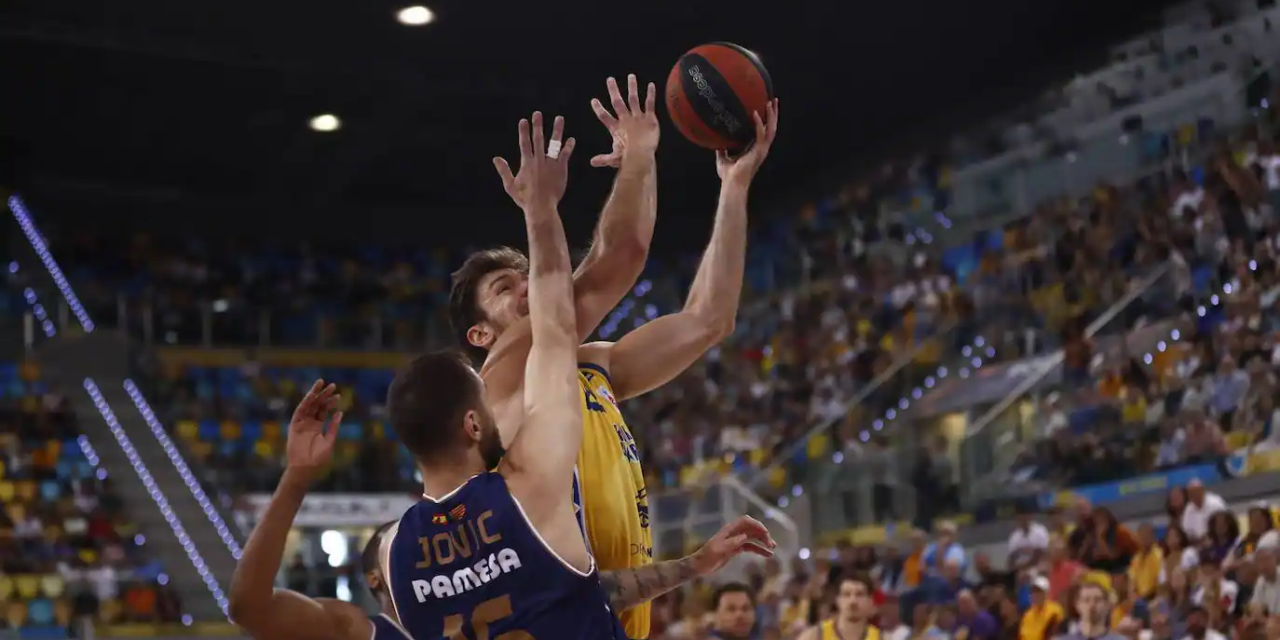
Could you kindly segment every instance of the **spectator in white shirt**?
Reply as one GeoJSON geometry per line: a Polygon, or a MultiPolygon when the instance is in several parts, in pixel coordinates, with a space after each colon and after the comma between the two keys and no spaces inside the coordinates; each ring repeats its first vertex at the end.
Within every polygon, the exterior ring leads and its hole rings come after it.
{"type": "Polygon", "coordinates": [[[1230,612],[1235,609],[1239,591],[1239,587],[1234,581],[1227,579],[1224,575],[1220,565],[1213,563],[1202,563],[1199,568],[1199,583],[1191,595],[1193,604],[1203,606],[1207,603],[1213,604],[1211,598],[1215,599],[1224,611],[1230,612]]]}
{"type": "Polygon", "coordinates": [[[1187,633],[1181,640],[1227,640],[1227,636],[1210,627],[1208,612],[1201,606],[1196,605],[1187,615],[1186,622],[1187,633]]]}
{"type": "Polygon", "coordinates": [[[1030,514],[1019,511],[1017,515],[1017,524],[1008,541],[1010,568],[1016,569],[1036,563],[1049,546],[1050,538],[1048,530],[1044,525],[1033,520],[1030,514]]]}
{"type": "Polygon", "coordinates": [[[1272,549],[1258,549],[1254,555],[1255,566],[1258,572],[1258,577],[1254,587],[1251,603],[1262,605],[1269,615],[1274,612],[1280,614],[1280,577],[1277,573],[1276,551],[1272,549]]]}
{"type": "Polygon", "coordinates": [[[1227,510],[1227,506],[1224,500],[1216,494],[1207,491],[1200,480],[1196,479],[1191,481],[1186,487],[1187,497],[1187,504],[1182,515],[1182,528],[1189,538],[1194,541],[1198,541],[1206,535],[1210,517],[1217,512],[1227,510]]]}

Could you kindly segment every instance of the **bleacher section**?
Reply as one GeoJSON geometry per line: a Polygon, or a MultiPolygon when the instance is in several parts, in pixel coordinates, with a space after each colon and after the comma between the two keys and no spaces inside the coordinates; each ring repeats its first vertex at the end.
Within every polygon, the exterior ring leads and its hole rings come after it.
{"type": "Polygon", "coordinates": [[[98,469],[96,452],[77,431],[75,418],[61,397],[47,389],[33,363],[0,363],[0,531],[0,626],[25,638],[61,638],[67,635],[76,619],[87,618],[101,625],[129,622],[178,622],[182,617],[180,604],[164,586],[168,580],[160,566],[146,555],[145,537],[123,517],[121,505],[105,472],[98,469]]]}

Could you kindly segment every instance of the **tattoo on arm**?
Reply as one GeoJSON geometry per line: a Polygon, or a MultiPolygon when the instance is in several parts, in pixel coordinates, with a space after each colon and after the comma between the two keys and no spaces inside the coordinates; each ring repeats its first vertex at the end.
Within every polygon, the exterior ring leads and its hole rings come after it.
{"type": "Polygon", "coordinates": [[[690,556],[679,560],[662,562],[638,568],[606,572],[601,572],[601,582],[614,610],[619,613],[637,605],[650,601],[694,579],[698,575],[690,556]]]}

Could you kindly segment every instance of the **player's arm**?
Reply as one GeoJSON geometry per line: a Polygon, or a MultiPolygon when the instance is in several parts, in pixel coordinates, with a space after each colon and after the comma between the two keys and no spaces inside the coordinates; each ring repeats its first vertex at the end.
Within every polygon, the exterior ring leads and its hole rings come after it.
{"type": "Polygon", "coordinates": [[[317,382],[300,405],[289,428],[288,466],[269,504],[251,534],[233,575],[229,597],[229,613],[234,622],[259,640],[367,640],[373,635],[372,623],[359,607],[335,599],[313,599],[297,592],[273,587],[275,578],[280,569],[288,533],[303,502],[312,478],[311,470],[323,463],[322,456],[330,456],[340,414],[334,416],[327,434],[323,432],[323,415],[337,403],[332,387],[317,382]]]}
{"type": "Polygon", "coordinates": [[[529,317],[533,341],[526,364],[523,399],[525,418],[504,459],[505,472],[520,475],[519,500],[537,525],[561,511],[571,514],[570,491],[573,469],[582,439],[581,399],[577,378],[576,354],[578,341],[573,300],[572,270],[563,227],[557,210],[558,200],[552,189],[539,187],[541,181],[550,181],[552,172],[566,170],[568,157],[548,158],[544,153],[541,114],[534,113],[531,138],[529,122],[520,121],[521,173],[531,171],[532,196],[525,201],[524,208],[529,245],[530,271],[528,285],[529,317]]]}
{"type": "Polygon", "coordinates": [[[747,516],[742,516],[722,529],[698,551],[681,559],[656,563],[636,568],[600,573],[601,583],[615,612],[620,612],[658,597],[698,577],[713,574],[734,556],[746,552],[770,558],[775,544],[763,524],[747,516]]]}
{"type": "Polygon", "coordinates": [[[722,153],[717,156],[722,185],[711,239],[702,259],[683,309],[646,324],[622,337],[619,341],[601,348],[608,351],[600,359],[608,362],[596,362],[609,369],[612,386],[619,400],[637,396],[664,384],[685,370],[709,349],[732,333],[742,288],[747,244],[747,205],[749,188],[776,135],[777,121],[777,106],[771,103],[764,118],[756,118],[757,142],[739,158],[731,160],[722,153]]]}
{"type": "Polygon", "coordinates": [[[657,182],[655,155],[660,129],[655,108],[655,85],[649,83],[642,108],[637,78],[634,74],[627,77],[628,98],[624,100],[615,79],[609,78],[607,83],[610,100],[615,116],[598,100],[592,100],[592,109],[614,139],[613,153],[592,158],[592,166],[611,166],[619,168],[613,186],[604,206],[587,255],[574,273],[574,297],[579,339],[587,338],[608,313],[624,298],[642,272],[652,239],[656,216],[657,182]]]}

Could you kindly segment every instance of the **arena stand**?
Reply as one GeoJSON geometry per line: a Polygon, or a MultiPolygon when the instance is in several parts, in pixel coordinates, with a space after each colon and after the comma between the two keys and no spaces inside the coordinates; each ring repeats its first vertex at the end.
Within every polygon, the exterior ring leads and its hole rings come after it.
{"type": "MultiPolygon", "coordinates": [[[[1176,271],[1147,263],[1163,261],[1160,243],[1134,231],[1160,220],[1154,215],[1127,218],[1125,206],[1168,196],[1129,184],[1156,168],[1167,179],[1174,165],[1198,166],[1214,127],[1235,126],[1225,111],[1242,106],[1216,98],[1153,113],[1146,133],[1116,139],[1112,122],[1070,154],[1025,162],[1001,157],[901,185],[852,190],[813,208],[777,239],[778,247],[806,246],[807,261],[756,269],[784,277],[760,287],[737,336],[675,384],[629,408],[647,443],[652,485],[674,491],[655,497],[675,526],[665,546],[674,551],[693,543],[727,505],[712,497],[719,473],[778,501],[774,507],[823,542],[752,578],[765,634],[791,637],[798,622],[815,620],[830,610],[832,577],[856,569],[874,570],[886,586],[886,623],[900,608],[921,626],[900,635],[955,633],[957,583],[927,571],[905,587],[895,579],[924,549],[899,550],[893,526],[848,531],[863,522],[912,518],[928,529],[938,514],[964,507],[972,519],[985,519],[1010,506],[1047,507],[1043,497],[1090,480],[1131,478],[1154,466],[1106,467],[1106,479],[1081,472],[1080,451],[1035,456],[1034,429],[1082,411],[1118,412],[1121,424],[1133,426],[1130,394],[1117,398],[1114,382],[1095,394],[1063,381],[1033,388],[1054,411],[1009,418],[1026,376],[1036,377],[1061,347],[1097,346],[1140,323],[1163,327],[1182,310],[1212,309],[1211,277],[1182,301],[1176,271]],[[920,513],[901,473],[883,513],[884,495],[870,473],[930,431],[952,435],[930,461],[964,483],[966,493],[944,481],[922,502],[951,508],[920,513]],[[972,401],[975,390],[947,386],[996,377],[995,393],[969,412],[988,447],[960,443],[955,427],[910,410],[958,393],[958,402],[972,401]],[[948,213],[996,210],[1024,213],[994,232],[975,235],[954,229],[965,223],[910,215],[926,202],[949,202],[948,213]],[[1084,238],[1099,245],[1128,242],[1120,260],[1094,262],[1090,254],[1059,265],[1084,238]],[[987,497],[977,492],[1008,478],[1037,480],[1035,495],[987,497]],[[865,211],[894,208],[884,221],[866,225],[865,211]],[[1081,237],[1081,216],[1107,232],[1081,237]],[[820,494],[827,501],[804,514],[804,502],[820,494]],[[735,400],[735,411],[720,411],[726,399],[735,400]],[[1100,179],[1119,186],[1093,191],[1100,179]],[[875,549],[849,542],[888,542],[875,549]],[[1073,199],[1032,206],[1064,194],[1073,199]],[[858,455],[866,465],[841,464],[858,455]],[[973,449],[996,452],[979,460],[973,449]]],[[[176,260],[142,241],[114,258],[86,239],[55,236],[54,247],[93,318],[104,325],[123,324],[149,344],[113,391],[102,385],[101,396],[141,433],[169,428],[225,520],[231,514],[219,493],[250,517],[278,470],[280,423],[300,385],[319,374],[343,381],[354,419],[343,430],[343,458],[321,493],[305,507],[285,582],[310,593],[354,597],[351,557],[369,528],[407,505],[412,472],[377,425],[380,398],[396,355],[278,350],[279,346],[415,348],[439,334],[415,321],[437,305],[446,257],[412,257],[407,268],[390,259],[349,254],[382,268],[350,270],[341,290],[310,292],[307,311],[261,307],[274,293],[202,260],[176,260]],[[316,309],[334,317],[328,324],[307,321],[316,309]],[[141,292],[157,295],[151,308],[136,303],[141,292]],[[435,284],[421,290],[396,286],[419,280],[435,284]],[[385,286],[395,304],[358,304],[382,299],[385,286]]],[[[661,605],[671,638],[699,629],[708,585],[697,585],[661,605]]],[[[307,285],[307,259],[269,248],[255,253],[283,286],[307,285]]],[[[1018,619],[1031,574],[1020,569],[1014,577],[978,577],[1018,585],[1008,604],[990,590],[981,596],[1003,624],[1018,619]]],[[[645,299],[638,296],[606,329],[617,331],[671,300],[645,299]]],[[[162,484],[170,501],[204,496],[180,473],[162,484]]],[[[161,450],[162,457],[143,455],[151,469],[182,468],[161,450]]],[[[1105,503],[1122,491],[1086,487],[1079,492],[1105,503]]],[[[69,307],[57,322],[65,330],[85,320],[69,307]]],[[[653,295],[682,290],[654,276],[653,295]]],[[[1204,327],[1177,323],[1178,336],[1200,336],[1204,327]]],[[[1214,479],[1200,465],[1177,478],[1214,479]]],[[[1139,338],[1131,352],[1165,354],[1139,338]]],[[[983,562],[969,554],[965,569],[977,572],[983,562]]],[[[218,539],[196,543],[206,556],[218,539]]],[[[346,270],[341,260],[330,260],[334,274],[346,270]]],[[[993,549],[997,567],[1009,550],[993,549]]]]}
{"type": "Polygon", "coordinates": [[[0,447],[5,453],[0,463],[0,584],[1,628],[24,638],[61,638],[88,621],[109,634],[117,625],[179,623],[185,618],[181,602],[161,564],[149,554],[146,538],[132,522],[89,440],[80,434],[77,421],[63,397],[47,389],[34,362],[0,362],[0,447]]]}

